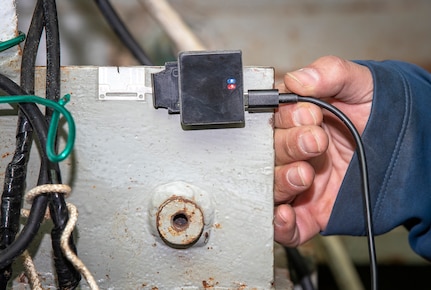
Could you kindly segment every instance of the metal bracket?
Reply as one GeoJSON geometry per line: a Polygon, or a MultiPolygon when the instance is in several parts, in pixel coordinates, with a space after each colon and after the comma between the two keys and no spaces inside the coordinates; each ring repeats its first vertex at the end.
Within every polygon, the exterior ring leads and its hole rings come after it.
{"type": "Polygon", "coordinates": [[[146,67],[99,67],[98,72],[98,96],[99,100],[119,100],[123,101],[127,100],[140,101],[146,101],[146,94],[152,94],[152,88],[145,85],[146,67]]]}

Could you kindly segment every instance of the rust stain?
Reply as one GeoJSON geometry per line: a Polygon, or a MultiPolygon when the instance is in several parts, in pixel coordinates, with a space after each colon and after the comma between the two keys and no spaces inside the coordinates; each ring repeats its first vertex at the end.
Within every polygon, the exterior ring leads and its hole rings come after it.
{"type": "Polygon", "coordinates": [[[173,236],[178,236],[182,235],[182,231],[180,231],[173,227],[169,227],[168,229],[169,233],[173,236]]]}
{"type": "Polygon", "coordinates": [[[209,281],[205,280],[202,281],[202,286],[203,284],[204,289],[213,289],[214,287],[219,285],[219,282],[216,282],[214,278],[212,277],[211,277],[207,280],[209,281]]]}
{"type": "Polygon", "coordinates": [[[210,285],[209,284],[205,279],[204,281],[203,279],[202,284],[204,288],[205,289],[209,289],[214,288],[212,287],[214,286],[210,285]]]}
{"type": "Polygon", "coordinates": [[[7,153],[2,154],[2,156],[1,156],[3,159],[11,155],[11,153],[9,152],[5,152],[7,153]]]}
{"type": "Polygon", "coordinates": [[[221,224],[217,223],[215,223],[214,226],[214,228],[219,229],[223,228],[222,227],[221,224]]]}
{"type": "Polygon", "coordinates": [[[17,279],[19,283],[27,283],[26,276],[24,272],[22,272],[18,277],[18,279],[17,279]]]}

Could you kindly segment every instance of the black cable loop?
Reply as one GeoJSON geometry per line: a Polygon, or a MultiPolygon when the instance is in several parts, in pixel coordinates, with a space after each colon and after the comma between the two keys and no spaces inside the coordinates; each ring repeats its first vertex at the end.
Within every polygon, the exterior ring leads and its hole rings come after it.
{"type": "MultiPolygon", "coordinates": [[[[20,255],[24,252],[34,238],[38,231],[41,223],[44,217],[48,202],[48,197],[44,195],[36,197],[31,208],[29,217],[26,224],[14,241],[6,248],[0,251],[0,269],[4,269],[9,265],[20,255]]],[[[46,148],[46,138],[48,129],[48,125],[45,120],[44,116],[36,105],[32,103],[20,103],[19,106],[22,111],[31,124],[41,147],[41,161],[45,163],[48,159],[44,148],[46,148]]],[[[25,95],[26,93],[15,83],[4,75],[0,74],[0,88],[8,94],[11,95],[25,95]]],[[[47,171],[40,171],[38,183],[41,184],[45,184],[48,179],[47,171]]]]}
{"type": "Polygon", "coordinates": [[[369,189],[368,171],[367,166],[365,152],[361,137],[354,125],[344,113],[334,106],[316,98],[299,96],[294,94],[279,94],[279,103],[286,103],[298,102],[306,102],[314,104],[329,111],[341,120],[349,130],[353,137],[357,146],[356,150],[358,159],[360,164],[360,168],[362,181],[362,186],[364,205],[366,225],[366,230],[368,245],[370,263],[371,285],[372,290],[378,290],[378,276],[374,237],[373,223],[372,218],[371,201],[369,189]]]}

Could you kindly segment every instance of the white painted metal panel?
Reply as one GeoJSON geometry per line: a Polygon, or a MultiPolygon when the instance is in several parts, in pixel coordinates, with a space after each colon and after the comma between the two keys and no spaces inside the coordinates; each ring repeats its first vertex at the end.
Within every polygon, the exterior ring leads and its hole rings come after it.
{"type": "MultiPolygon", "coordinates": [[[[246,128],[185,131],[181,129],[179,115],[168,115],[166,110],[154,110],[150,94],[146,96],[144,101],[102,101],[98,99],[97,67],[63,67],[62,72],[62,94],[71,93],[72,99],[66,106],[73,114],[77,127],[76,145],[72,156],[62,163],[63,181],[73,187],[73,193],[68,200],[78,207],[80,214],[76,233],[79,255],[94,275],[103,289],[273,289],[273,230],[272,226],[273,206],[273,133],[270,113],[246,114],[246,128]],[[154,193],[168,183],[181,182],[197,188],[203,198],[211,202],[201,205],[204,215],[212,211],[212,222],[206,225],[205,231],[208,235],[203,242],[186,249],[176,249],[165,244],[154,230],[151,205],[158,202],[154,193]]],[[[52,272],[49,231],[51,226],[48,221],[43,227],[32,250],[38,271],[44,275],[46,286],[52,284],[52,272]]],[[[0,173],[4,171],[14,146],[15,118],[2,109],[0,117],[0,125],[2,132],[0,136],[0,173]]],[[[255,68],[246,68],[245,73],[245,89],[260,89],[273,88],[273,69],[255,68]]],[[[34,187],[39,168],[34,150],[29,171],[28,187],[34,187]]],[[[36,94],[43,96],[44,69],[38,69],[36,94]]],[[[150,73],[161,68],[147,68],[144,84],[150,86],[150,73]]],[[[173,194],[182,196],[184,190],[180,187],[173,194]]]]}
{"type": "MultiPolygon", "coordinates": [[[[17,16],[15,8],[15,0],[2,0],[1,4],[0,15],[0,42],[7,41],[17,36],[18,36],[17,24],[17,16]]],[[[14,78],[17,78],[19,75],[20,59],[21,51],[19,46],[15,46],[0,53],[0,64],[1,72],[14,78]]]]}

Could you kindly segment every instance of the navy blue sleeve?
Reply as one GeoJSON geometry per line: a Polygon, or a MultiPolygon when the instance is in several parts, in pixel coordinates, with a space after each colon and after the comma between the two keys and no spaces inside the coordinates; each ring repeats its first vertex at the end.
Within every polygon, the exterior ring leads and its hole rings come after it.
{"type": "MultiPolygon", "coordinates": [[[[370,118],[362,135],[368,165],[370,184],[370,190],[375,234],[381,234],[403,224],[409,231],[409,241],[413,250],[426,259],[431,260],[431,75],[423,69],[411,64],[395,61],[376,62],[372,61],[359,61],[361,65],[367,66],[371,70],[374,81],[374,94],[370,118]]],[[[342,184],[327,227],[322,234],[327,235],[338,234],[345,235],[365,235],[365,224],[361,183],[361,179],[357,157],[354,155],[342,184]]]]}

